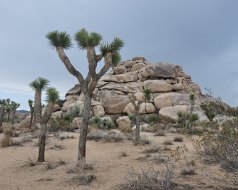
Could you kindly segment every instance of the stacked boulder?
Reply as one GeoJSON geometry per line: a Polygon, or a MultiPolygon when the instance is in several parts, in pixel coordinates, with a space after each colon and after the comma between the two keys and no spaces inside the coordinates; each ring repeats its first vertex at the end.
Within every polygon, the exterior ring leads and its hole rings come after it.
{"type": "MultiPolygon", "coordinates": [[[[94,91],[92,103],[92,114],[99,117],[107,116],[120,117],[134,112],[134,108],[130,102],[129,93],[134,93],[138,101],[143,99],[145,89],[150,89],[152,97],[150,101],[143,102],[140,106],[140,114],[146,114],[155,113],[159,114],[161,121],[175,121],[178,119],[177,113],[181,111],[187,113],[190,109],[191,103],[189,98],[190,94],[194,94],[195,99],[194,112],[197,113],[201,121],[208,120],[200,106],[202,95],[199,86],[192,82],[191,76],[185,74],[180,66],[162,62],[162,63],[155,64],[149,63],[144,57],[136,57],[131,60],[121,62],[115,67],[105,76],[100,79],[94,91]]],[[[62,112],[66,112],[74,106],[79,106],[82,110],[83,102],[83,96],[80,85],[78,84],[67,92],[63,107],[61,108],[62,112]]]]}

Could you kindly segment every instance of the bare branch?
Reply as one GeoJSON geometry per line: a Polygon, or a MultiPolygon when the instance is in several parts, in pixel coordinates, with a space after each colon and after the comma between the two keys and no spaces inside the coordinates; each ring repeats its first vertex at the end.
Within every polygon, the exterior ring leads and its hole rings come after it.
{"type": "Polygon", "coordinates": [[[97,75],[97,80],[98,80],[108,71],[112,64],[112,57],[111,53],[107,53],[107,54],[104,58],[105,65],[104,63],[104,65],[101,69],[97,75]]]}
{"type": "Polygon", "coordinates": [[[59,57],[64,64],[68,71],[74,76],[78,79],[81,85],[82,86],[83,86],[85,81],[82,74],[77,70],[74,67],[71,63],[69,59],[66,55],[62,47],[57,47],[56,49],[58,53],[59,57]]]}

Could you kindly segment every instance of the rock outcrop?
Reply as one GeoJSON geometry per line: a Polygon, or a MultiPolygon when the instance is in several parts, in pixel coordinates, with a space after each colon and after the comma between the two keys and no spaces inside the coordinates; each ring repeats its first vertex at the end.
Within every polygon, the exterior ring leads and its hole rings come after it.
{"type": "MultiPolygon", "coordinates": [[[[191,76],[187,75],[179,65],[170,64],[165,62],[156,64],[149,63],[144,57],[136,57],[131,60],[121,62],[115,67],[105,76],[100,79],[93,94],[92,110],[92,114],[102,117],[105,116],[116,116],[116,118],[130,113],[134,113],[134,108],[130,102],[129,93],[134,93],[137,100],[140,101],[144,100],[144,89],[150,89],[152,99],[149,101],[144,101],[140,106],[140,114],[159,113],[161,120],[168,121],[177,121],[177,111],[188,112],[190,109],[191,104],[189,95],[194,93],[196,110],[194,111],[200,116],[201,120],[207,120],[207,118],[200,106],[202,96],[200,88],[198,85],[192,82],[191,76]]],[[[77,84],[67,92],[65,101],[62,108],[61,107],[62,112],[66,112],[74,106],[79,106],[82,110],[83,100],[83,96],[80,85],[77,84]]],[[[117,120],[119,126],[122,121],[117,120]]],[[[125,118],[123,118],[124,123],[125,118]]]]}

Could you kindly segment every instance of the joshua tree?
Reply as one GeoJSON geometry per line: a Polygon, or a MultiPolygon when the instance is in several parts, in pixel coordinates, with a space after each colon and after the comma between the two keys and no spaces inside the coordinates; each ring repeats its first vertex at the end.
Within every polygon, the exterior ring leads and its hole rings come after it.
{"type": "Polygon", "coordinates": [[[138,101],[135,96],[134,94],[130,93],[129,96],[131,102],[135,110],[135,117],[136,123],[135,138],[134,144],[136,145],[140,143],[140,115],[139,111],[141,103],[145,100],[138,101]]]}
{"type": "Polygon", "coordinates": [[[54,31],[47,34],[47,37],[51,45],[55,48],[57,52],[59,57],[67,69],[70,74],[77,78],[79,82],[82,87],[82,91],[84,95],[84,101],[83,118],[82,125],[80,129],[80,135],[78,147],[78,161],[84,160],[86,153],[86,142],[88,127],[89,120],[91,107],[91,101],[94,90],[97,84],[99,79],[107,72],[112,65],[116,65],[120,60],[120,56],[119,51],[123,47],[124,43],[121,39],[115,38],[112,43],[102,43],[102,36],[99,34],[94,32],[90,33],[84,29],[83,29],[75,34],[75,39],[78,45],[79,49],[87,51],[88,69],[89,70],[85,79],[80,71],[76,70],[67,56],[64,50],[69,49],[72,45],[70,35],[65,32],[54,31]],[[99,62],[104,59],[104,64],[98,73],[96,71],[97,66],[99,62]],[[96,47],[99,47],[99,54],[96,53],[96,47]]]}
{"type": "Polygon", "coordinates": [[[48,88],[46,92],[46,100],[47,104],[45,108],[45,110],[41,118],[40,125],[40,130],[39,143],[39,147],[38,162],[44,162],[45,160],[45,145],[47,130],[47,124],[51,116],[53,109],[54,104],[58,101],[59,97],[59,92],[54,88],[48,88]]]}
{"type": "Polygon", "coordinates": [[[41,98],[42,92],[47,86],[49,82],[47,79],[40,77],[36,79],[29,84],[31,88],[35,91],[35,95],[34,100],[35,98],[34,102],[35,101],[34,105],[35,117],[35,122],[38,123],[41,121],[42,107],[41,102],[41,98]]]}
{"type": "Polygon", "coordinates": [[[11,104],[11,120],[12,126],[14,124],[16,111],[17,109],[20,105],[20,104],[15,103],[17,102],[12,101],[11,104]]]}
{"type": "Polygon", "coordinates": [[[32,126],[33,117],[34,111],[34,107],[33,102],[30,98],[28,101],[28,104],[30,108],[30,123],[29,127],[31,130],[32,126]]]}
{"type": "Polygon", "coordinates": [[[0,126],[1,128],[4,117],[5,113],[6,100],[4,99],[0,99],[0,126]]]}
{"type": "Polygon", "coordinates": [[[5,111],[7,115],[7,123],[8,123],[10,119],[11,107],[11,102],[9,98],[7,100],[6,98],[5,111]]]}

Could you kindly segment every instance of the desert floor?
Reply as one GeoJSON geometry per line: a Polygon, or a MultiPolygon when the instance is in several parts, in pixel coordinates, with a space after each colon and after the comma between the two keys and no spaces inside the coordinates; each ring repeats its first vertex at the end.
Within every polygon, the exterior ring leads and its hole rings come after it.
{"type": "MultiPolygon", "coordinates": [[[[46,149],[46,163],[38,164],[32,167],[27,164],[29,159],[36,160],[38,151],[38,147],[36,145],[37,139],[27,143],[22,146],[12,146],[4,148],[0,148],[0,189],[3,190],[65,190],[72,190],[76,189],[85,190],[91,190],[95,189],[102,190],[110,190],[117,189],[124,181],[125,177],[131,169],[137,171],[152,167],[163,170],[164,168],[163,164],[159,164],[155,163],[155,157],[160,156],[166,160],[169,158],[168,162],[174,173],[174,180],[177,185],[174,189],[199,189],[203,190],[210,189],[238,189],[238,187],[230,187],[212,179],[213,174],[218,174],[220,177],[222,174],[218,166],[209,164],[209,165],[204,164],[200,159],[193,147],[191,140],[183,136],[183,142],[173,142],[173,145],[167,145],[165,150],[163,143],[166,140],[173,140],[177,134],[167,133],[166,136],[156,136],[152,133],[147,133],[143,132],[142,134],[152,141],[150,145],[143,145],[135,146],[132,142],[127,140],[123,142],[97,142],[92,140],[87,142],[87,162],[93,164],[93,170],[87,171],[91,174],[97,177],[90,185],[77,185],[72,179],[77,174],[66,172],[75,167],[77,155],[78,133],[72,133],[76,138],[60,140],[49,137],[46,149]],[[196,174],[187,176],[181,175],[181,170],[191,162],[194,163],[193,168],[196,174]],[[143,152],[154,147],[159,147],[159,151],[155,153],[143,152]],[[66,163],[55,167],[50,168],[55,165],[60,159],[66,163]]],[[[4,135],[0,134],[0,138],[4,135]]]]}

